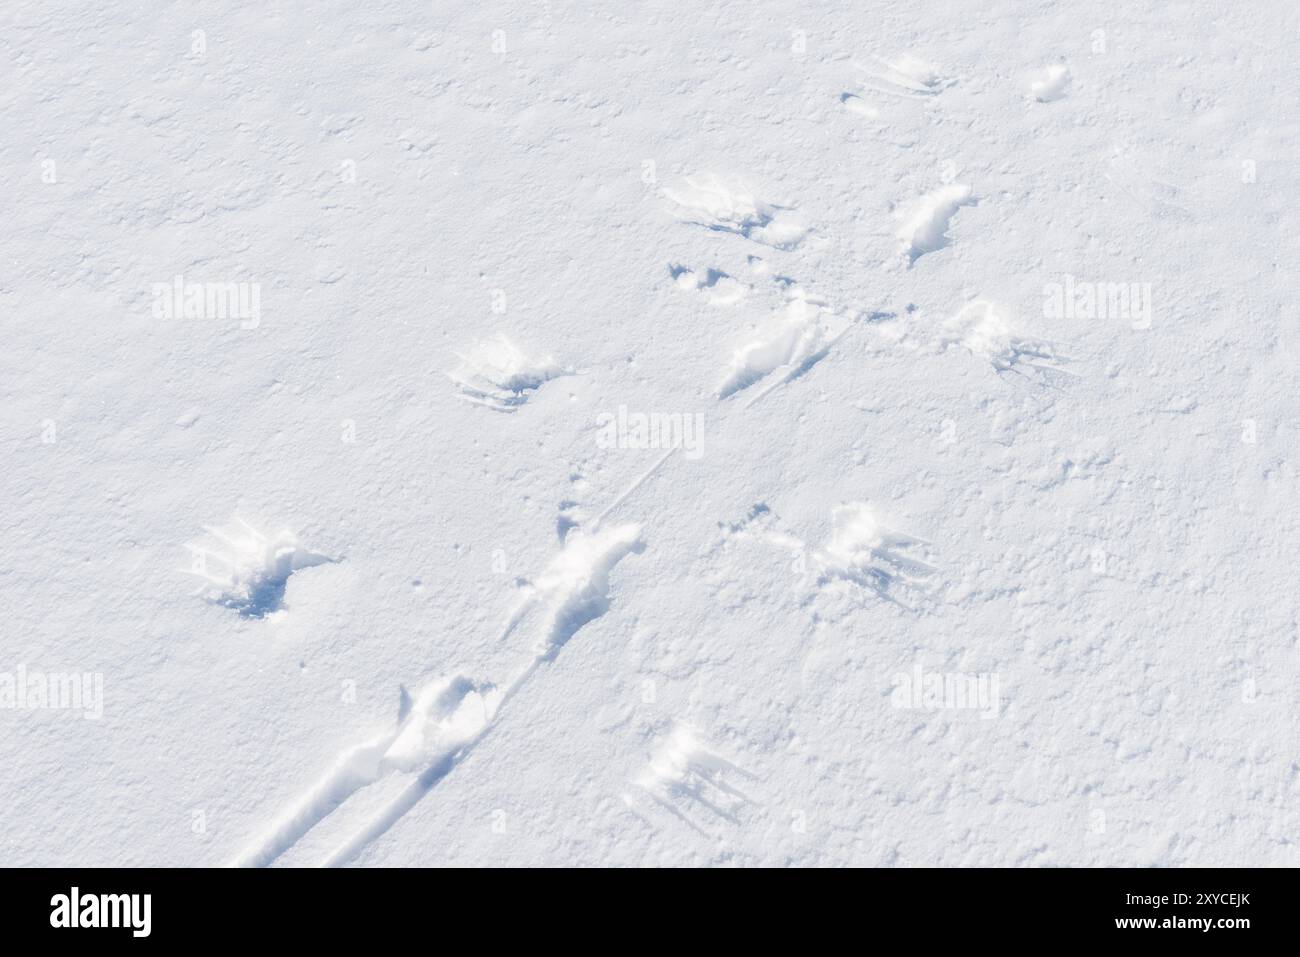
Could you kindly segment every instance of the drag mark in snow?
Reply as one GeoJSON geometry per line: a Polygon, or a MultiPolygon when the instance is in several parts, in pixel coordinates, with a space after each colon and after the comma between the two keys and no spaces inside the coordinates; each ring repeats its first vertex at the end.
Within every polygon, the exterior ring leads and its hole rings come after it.
{"type": "Polygon", "coordinates": [[[457,675],[432,681],[412,702],[403,694],[403,705],[394,728],[342,753],[334,765],[267,833],[235,860],[233,867],[267,867],[356,792],[395,771],[409,771],[428,763],[434,755],[448,756],[473,739],[490,718],[496,700],[493,688],[477,688],[467,677],[457,675]]]}
{"type": "Polygon", "coordinates": [[[677,216],[684,222],[702,226],[712,231],[729,232],[754,242],[780,249],[793,249],[804,239],[808,232],[806,228],[791,218],[788,208],[769,203],[758,197],[743,183],[728,183],[713,174],[684,178],[683,184],[675,189],[664,189],[664,195],[677,206],[677,216]]]}
{"type": "Polygon", "coordinates": [[[462,760],[492,727],[502,707],[543,663],[551,661],[574,633],[609,609],[609,574],[625,555],[643,550],[640,527],[630,524],[585,533],[573,531],[562,550],[539,577],[527,606],[517,610],[506,634],[538,605],[542,610],[531,657],[506,684],[477,683],[460,674],[440,678],[427,685],[412,701],[403,693],[396,727],[342,753],[332,768],[262,836],[235,860],[235,866],[269,866],[356,792],[396,772],[417,775],[395,799],[368,820],[357,833],[329,856],[327,866],[345,864],[390,828],[462,760]]]}
{"type": "Polygon", "coordinates": [[[384,834],[461,761],[474,745],[487,734],[504,704],[525,684],[541,664],[554,660],[560,649],[580,628],[609,610],[609,573],[626,554],[643,551],[640,526],[629,524],[587,534],[575,532],[569,536],[562,551],[539,577],[535,590],[544,610],[531,658],[493,697],[477,725],[465,724],[462,735],[446,739],[434,734],[431,748],[418,738],[402,754],[407,766],[425,765],[417,778],[326,859],[325,866],[341,866],[353,860],[373,841],[384,834]]]}
{"type": "Polygon", "coordinates": [[[679,446],[672,446],[641,475],[636,479],[598,514],[593,523],[593,527],[598,527],[609,514],[656,473],[677,450],[679,446]]]}
{"type": "Polygon", "coordinates": [[[182,571],[205,580],[197,593],[209,601],[237,610],[242,618],[263,618],[281,611],[288,578],[298,570],[334,562],[334,558],[305,549],[291,531],[285,530],[273,537],[268,537],[243,520],[236,517],[234,525],[224,529],[205,525],[205,531],[220,544],[208,545],[193,543],[186,546],[191,554],[191,567],[182,571]]]}
{"type": "Polygon", "coordinates": [[[524,404],[540,386],[553,378],[573,374],[549,357],[542,359],[530,358],[502,334],[478,344],[466,354],[456,354],[461,364],[446,375],[460,388],[462,399],[501,412],[512,412],[524,404]]]}
{"type": "Polygon", "coordinates": [[[922,196],[912,212],[903,222],[897,234],[902,244],[902,251],[910,264],[925,254],[943,248],[947,242],[946,234],[950,221],[960,207],[977,203],[968,185],[950,183],[922,196]]]}

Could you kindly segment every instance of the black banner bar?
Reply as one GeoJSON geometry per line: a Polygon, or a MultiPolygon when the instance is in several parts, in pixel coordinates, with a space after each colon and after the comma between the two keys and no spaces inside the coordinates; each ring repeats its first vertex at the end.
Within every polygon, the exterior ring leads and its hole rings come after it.
{"type": "Polygon", "coordinates": [[[1120,941],[1181,947],[1195,940],[1232,948],[1294,941],[1294,871],[1258,869],[1110,870],[985,870],[657,871],[520,870],[510,871],[362,870],[10,870],[0,871],[0,930],[7,945],[72,943],[146,946],[153,942],[330,944],[415,940],[442,926],[452,933],[532,926],[542,932],[538,945],[560,934],[601,936],[601,927],[624,926],[632,942],[650,934],[710,934],[733,944],[749,938],[761,944],[774,929],[860,940],[900,935],[928,947],[944,943],[1120,941]]]}

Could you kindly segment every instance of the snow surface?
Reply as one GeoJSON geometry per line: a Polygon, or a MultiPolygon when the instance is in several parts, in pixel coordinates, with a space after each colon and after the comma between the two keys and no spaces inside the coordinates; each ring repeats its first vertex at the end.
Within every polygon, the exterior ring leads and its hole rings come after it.
{"type": "Polygon", "coordinates": [[[0,664],[0,865],[834,865],[1294,865],[1300,862],[1297,638],[1300,231],[1300,17],[1294,4],[1189,2],[689,3],[273,2],[137,6],[11,1],[0,12],[2,217],[0,664]],[[34,707],[53,675],[87,676],[101,707],[34,707]]]}

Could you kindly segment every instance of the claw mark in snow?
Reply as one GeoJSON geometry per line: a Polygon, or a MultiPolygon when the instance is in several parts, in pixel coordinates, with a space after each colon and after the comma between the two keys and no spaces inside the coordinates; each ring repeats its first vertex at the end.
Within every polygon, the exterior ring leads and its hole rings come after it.
{"type": "Polygon", "coordinates": [[[951,219],[962,205],[973,205],[976,201],[969,186],[953,183],[941,187],[922,197],[913,212],[903,223],[898,232],[898,237],[902,243],[902,251],[908,258],[909,265],[924,254],[943,248],[947,242],[946,233],[951,219]]]}
{"type": "Polygon", "coordinates": [[[676,189],[664,189],[664,195],[678,206],[677,214],[680,219],[714,231],[731,232],[754,242],[780,249],[791,249],[798,245],[809,231],[788,216],[789,209],[763,201],[742,183],[728,183],[716,176],[710,175],[684,178],[684,184],[676,189]]]}
{"type": "Polygon", "coordinates": [[[273,537],[266,536],[243,520],[236,517],[235,525],[226,529],[204,526],[205,530],[221,546],[187,545],[192,557],[191,568],[183,570],[205,580],[198,593],[213,603],[236,609],[243,618],[264,618],[283,609],[283,601],[288,579],[295,571],[336,561],[331,557],[311,551],[301,546],[294,534],[286,529],[273,537]]]}
{"type": "Polygon", "coordinates": [[[512,412],[527,401],[533,392],[550,379],[572,374],[549,357],[542,359],[529,358],[502,334],[478,344],[467,354],[456,354],[461,364],[447,375],[460,389],[462,399],[502,412],[512,412]]]}

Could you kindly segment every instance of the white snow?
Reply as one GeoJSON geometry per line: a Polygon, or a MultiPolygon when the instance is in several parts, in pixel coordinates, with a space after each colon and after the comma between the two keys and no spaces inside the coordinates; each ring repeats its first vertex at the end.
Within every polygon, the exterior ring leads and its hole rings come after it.
{"type": "Polygon", "coordinates": [[[946,235],[950,221],[960,207],[975,202],[969,186],[953,183],[938,188],[920,198],[914,206],[914,210],[906,216],[898,232],[904,252],[911,262],[924,254],[942,248],[948,240],[946,235]]]}
{"type": "Polygon", "coordinates": [[[1051,102],[1062,98],[1066,95],[1071,79],[1071,75],[1067,66],[1063,64],[1052,64],[1044,69],[1038,77],[1031,82],[1030,91],[1034,99],[1040,102],[1051,102]]]}
{"type": "Polygon", "coordinates": [[[1300,398],[1298,113],[1300,15],[1292,5],[1099,0],[1096,4],[815,2],[589,4],[229,3],[131,8],[12,0],[4,9],[0,398],[0,863],[11,865],[703,865],[1296,866],[1300,398]]]}

